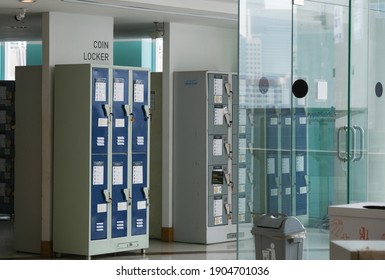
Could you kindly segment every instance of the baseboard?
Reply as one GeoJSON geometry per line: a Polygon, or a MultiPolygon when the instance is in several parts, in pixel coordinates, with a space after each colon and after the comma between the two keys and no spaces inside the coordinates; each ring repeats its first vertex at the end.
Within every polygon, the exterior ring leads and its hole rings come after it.
{"type": "Polygon", "coordinates": [[[41,257],[46,258],[51,258],[53,255],[52,248],[52,241],[41,241],[41,249],[40,253],[41,257]]]}
{"type": "Polygon", "coordinates": [[[171,242],[174,240],[173,237],[173,228],[166,228],[162,227],[161,234],[161,239],[162,241],[171,242]]]}

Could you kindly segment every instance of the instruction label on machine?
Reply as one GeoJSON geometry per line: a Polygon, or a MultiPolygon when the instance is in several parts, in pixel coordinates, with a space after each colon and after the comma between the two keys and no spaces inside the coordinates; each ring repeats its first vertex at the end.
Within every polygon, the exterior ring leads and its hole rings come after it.
{"type": "Polygon", "coordinates": [[[97,78],[95,81],[95,101],[100,102],[105,102],[106,100],[106,95],[107,97],[106,91],[107,87],[106,86],[106,79],[102,78],[97,78]]]}
{"type": "Polygon", "coordinates": [[[143,184],[143,174],[144,176],[143,167],[143,163],[141,162],[134,162],[133,165],[133,179],[132,183],[135,184],[143,184]]]}
{"type": "Polygon", "coordinates": [[[136,80],[134,84],[134,102],[143,103],[144,101],[144,85],[143,81],[139,80],[136,80]]]}
{"type": "Polygon", "coordinates": [[[94,162],[93,167],[93,185],[103,185],[104,183],[104,163],[102,162],[94,162]]]}
{"type": "Polygon", "coordinates": [[[213,143],[213,156],[222,156],[223,152],[223,141],[222,136],[214,136],[213,143]]]}
{"type": "Polygon", "coordinates": [[[124,102],[124,79],[119,78],[115,78],[114,80],[114,84],[113,95],[114,101],[120,102],[124,102]]]}

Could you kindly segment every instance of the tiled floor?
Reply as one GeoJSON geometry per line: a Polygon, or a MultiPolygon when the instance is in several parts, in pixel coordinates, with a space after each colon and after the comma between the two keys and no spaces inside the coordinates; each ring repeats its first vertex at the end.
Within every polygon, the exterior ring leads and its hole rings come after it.
{"type": "MultiPolygon", "coordinates": [[[[145,250],[144,254],[139,250],[91,257],[92,259],[105,260],[138,260],[142,259],[153,260],[221,260],[254,259],[254,239],[249,239],[241,242],[239,253],[237,257],[237,246],[236,242],[230,242],[208,245],[193,244],[173,242],[164,242],[157,240],[151,239],[149,248],[145,250]]],[[[317,229],[307,229],[306,237],[303,241],[304,248],[303,255],[303,259],[322,260],[329,258],[328,239],[328,233],[317,229]]],[[[13,223],[9,221],[0,220],[0,259],[40,259],[40,255],[19,252],[15,252],[13,248],[13,223]]],[[[61,258],[68,259],[85,259],[78,256],[61,256],[61,258]]]]}

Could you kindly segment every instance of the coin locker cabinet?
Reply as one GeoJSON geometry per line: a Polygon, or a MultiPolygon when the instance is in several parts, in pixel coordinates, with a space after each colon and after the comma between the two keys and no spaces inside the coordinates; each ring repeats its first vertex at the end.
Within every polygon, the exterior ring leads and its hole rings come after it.
{"type": "Polygon", "coordinates": [[[237,127],[238,117],[236,89],[237,89],[237,76],[227,72],[201,71],[174,72],[174,191],[174,240],[185,242],[208,244],[235,240],[237,236],[236,222],[250,222],[250,215],[246,213],[245,207],[247,198],[251,199],[250,194],[243,183],[242,193],[238,194],[237,173],[239,152],[238,147],[237,127]],[[242,205],[238,204],[237,199],[238,195],[242,196],[242,205]]]}
{"type": "Polygon", "coordinates": [[[143,250],[149,247],[149,141],[150,137],[149,126],[150,117],[149,96],[149,73],[147,69],[126,67],[81,65],[59,65],[55,66],[54,131],[54,177],[53,252],[64,253],[88,256],[132,250],[143,250]]]}

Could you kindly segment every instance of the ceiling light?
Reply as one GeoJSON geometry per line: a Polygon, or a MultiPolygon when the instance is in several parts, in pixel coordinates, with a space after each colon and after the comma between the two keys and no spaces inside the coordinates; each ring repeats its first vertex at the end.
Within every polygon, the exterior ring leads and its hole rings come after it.
{"type": "Polygon", "coordinates": [[[38,0],[19,0],[19,2],[26,3],[33,3],[37,1],[38,0]]]}

